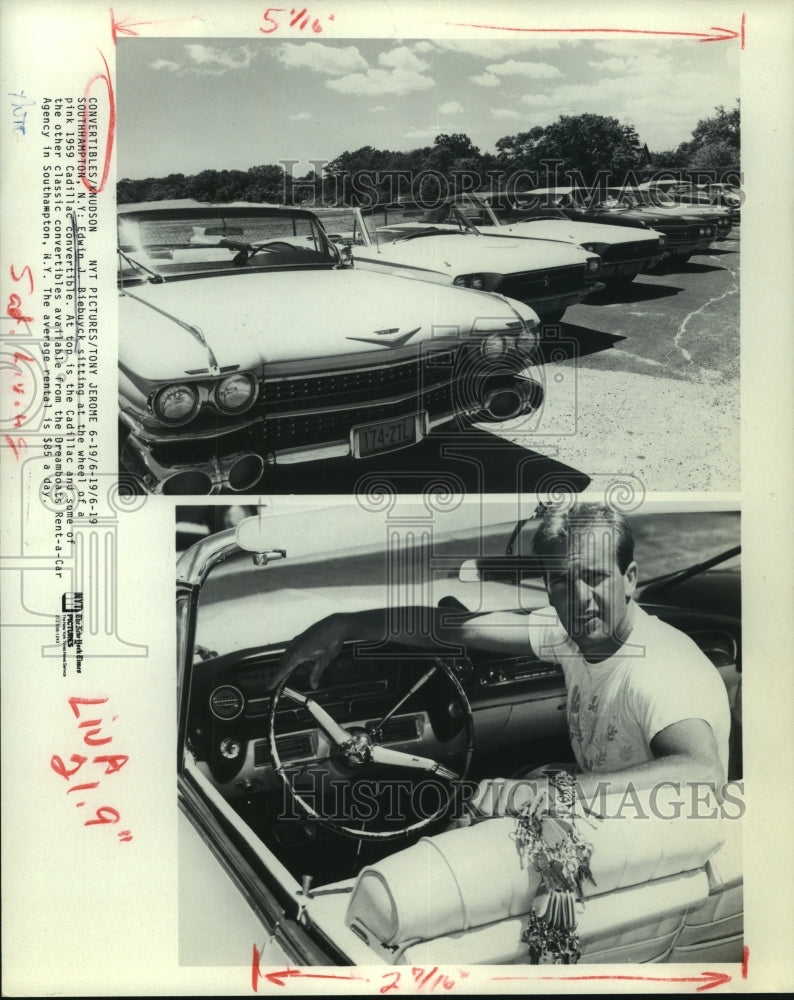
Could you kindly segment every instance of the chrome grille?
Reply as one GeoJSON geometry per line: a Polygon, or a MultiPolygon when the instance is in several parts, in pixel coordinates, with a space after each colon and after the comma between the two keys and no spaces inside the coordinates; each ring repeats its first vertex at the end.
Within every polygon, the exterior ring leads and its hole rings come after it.
{"type": "Polygon", "coordinates": [[[445,350],[406,361],[339,372],[329,372],[318,375],[268,379],[261,398],[268,411],[290,409],[322,409],[370,400],[375,396],[398,396],[417,392],[450,381],[454,355],[453,351],[445,350]]]}
{"type": "Polygon", "coordinates": [[[495,290],[501,294],[531,303],[533,298],[543,299],[581,290],[585,285],[585,269],[584,264],[541,270],[506,276],[495,290]]]}
{"type": "Polygon", "coordinates": [[[372,423],[415,413],[419,409],[426,409],[431,415],[452,411],[453,397],[451,384],[445,383],[425,393],[392,403],[375,402],[352,411],[345,408],[334,411],[318,409],[307,414],[297,415],[267,416],[265,422],[266,437],[269,445],[276,448],[280,442],[288,442],[291,447],[315,444],[323,442],[347,440],[352,426],[372,423]]]}

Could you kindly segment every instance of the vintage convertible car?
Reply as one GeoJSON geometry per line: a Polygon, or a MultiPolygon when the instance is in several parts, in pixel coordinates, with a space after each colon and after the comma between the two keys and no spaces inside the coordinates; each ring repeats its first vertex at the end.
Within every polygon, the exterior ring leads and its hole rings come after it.
{"type": "Polygon", "coordinates": [[[717,235],[715,222],[699,218],[697,213],[673,214],[648,207],[631,207],[621,203],[622,188],[590,192],[571,186],[536,189],[515,194],[518,202],[528,208],[551,206],[561,208],[568,217],[611,225],[650,228],[665,235],[665,251],[673,261],[685,262],[695,253],[703,252],[709,248],[717,235]]]}
{"type": "Polygon", "coordinates": [[[523,210],[507,192],[462,193],[423,213],[418,221],[440,228],[458,228],[454,218],[450,218],[452,206],[457,207],[484,235],[537,240],[551,240],[575,244],[601,258],[599,280],[614,284],[631,282],[640,273],[659,263],[664,257],[665,238],[663,234],[637,227],[620,228],[568,218],[561,209],[551,207],[523,210]]]}
{"type": "Polygon", "coordinates": [[[403,207],[378,206],[365,214],[359,209],[328,210],[321,215],[327,225],[346,247],[357,267],[393,274],[408,274],[416,278],[497,292],[530,305],[544,323],[557,324],[568,307],[582,301],[591,293],[605,287],[599,281],[601,262],[599,256],[567,241],[506,239],[484,234],[453,205],[440,226],[417,219],[404,221],[403,207]]]}
{"type": "Polygon", "coordinates": [[[716,239],[721,240],[728,238],[731,234],[734,221],[734,214],[727,208],[712,204],[707,194],[691,188],[688,194],[683,192],[673,193],[663,184],[646,183],[634,187],[615,192],[621,203],[629,207],[638,207],[684,215],[697,216],[708,222],[713,222],[716,227],[716,239]]]}
{"type": "MultiPolygon", "coordinates": [[[[258,513],[191,546],[179,559],[177,578],[178,714],[178,790],[180,809],[180,963],[242,966],[254,951],[255,965],[456,966],[529,962],[524,935],[538,888],[537,873],[521,866],[513,817],[461,826],[461,792],[481,779],[508,776],[530,763],[571,760],[560,668],[531,658],[486,655],[462,648],[426,651],[392,642],[344,645],[313,690],[302,666],[274,688],[272,681],[287,641],[327,613],[379,607],[440,607],[453,618],[469,611],[529,611],[548,602],[525,544],[535,522],[523,515],[521,500],[485,502],[428,494],[421,501],[376,493],[335,507],[258,513]]],[[[575,823],[590,846],[592,876],[574,913],[584,962],[740,961],[742,952],[740,651],[739,515],[729,510],[691,513],[648,504],[633,517],[638,559],[646,575],[638,599],[647,610],[686,632],[705,651],[726,684],[733,715],[729,780],[721,807],[701,788],[669,788],[655,802],[641,798],[628,810],[609,797],[575,823]]],[[[416,631],[428,627],[417,610],[416,631]]]]}
{"type": "MultiPolygon", "coordinates": [[[[630,190],[650,191],[659,206],[666,207],[672,205],[702,209],[714,212],[722,219],[729,218],[732,225],[740,221],[741,193],[736,189],[722,183],[706,184],[694,184],[689,182],[660,179],[654,181],[643,182],[630,190]]],[[[720,234],[725,229],[725,222],[720,223],[720,234]]]]}
{"type": "Polygon", "coordinates": [[[411,446],[439,427],[469,420],[503,420],[529,411],[540,402],[539,384],[523,374],[536,349],[539,321],[531,307],[485,291],[448,287],[350,267],[312,212],[258,205],[213,205],[182,201],[119,207],[119,465],[151,493],[200,494],[247,491],[267,476],[266,467],[331,458],[363,458],[411,446]]]}

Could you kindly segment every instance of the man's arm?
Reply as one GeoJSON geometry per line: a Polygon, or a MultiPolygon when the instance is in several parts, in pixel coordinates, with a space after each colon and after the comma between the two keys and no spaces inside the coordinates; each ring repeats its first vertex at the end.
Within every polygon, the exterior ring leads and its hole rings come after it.
{"type": "MultiPolygon", "coordinates": [[[[721,790],[724,778],[716,740],[711,726],[704,719],[692,718],[673,723],[655,735],[650,744],[655,759],[622,770],[610,772],[592,772],[575,775],[578,796],[584,801],[591,801],[602,791],[606,794],[623,794],[629,790],[647,789],[666,783],[706,785],[713,790],[718,800],[722,799],[721,790]]],[[[537,780],[483,780],[469,805],[484,815],[504,815],[516,812],[537,798],[541,786],[537,780]]]]}
{"type": "Polygon", "coordinates": [[[724,780],[716,739],[709,723],[699,718],[690,718],[671,724],[655,735],[650,744],[654,759],[645,763],[614,772],[581,774],[576,776],[579,789],[583,795],[593,794],[598,788],[606,786],[607,793],[622,793],[630,788],[647,789],[663,782],[674,782],[682,784],[708,784],[714,788],[718,797],[724,780]]]}
{"type": "Polygon", "coordinates": [[[454,624],[447,623],[452,614],[447,608],[419,607],[415,608],[386,608],[347,613],[332,614],[316,623],[292,640],[285,651],[277,673],[270,683],[274,687],[300,665],[311,664],[310,685],[316,687],[324,670],[337,655],[345,641],[358,640],[373,642],[389,640],[424,649],[443,651],[446,646],[464,646],[504,655],[533,655],[528,640],[528,616],[516,613],[503,612],[472,616],[454,624]],[[424,623],[417,629],[416,622],[424,623]]]}

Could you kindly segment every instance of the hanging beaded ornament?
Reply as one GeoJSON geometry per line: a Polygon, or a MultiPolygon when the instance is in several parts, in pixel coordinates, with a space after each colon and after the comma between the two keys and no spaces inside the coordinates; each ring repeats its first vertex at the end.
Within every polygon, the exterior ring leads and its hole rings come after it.
{"type": "Polygon", "coordinates": [[[576,964],[581,953],[576,923],[575,903],[584,903],[583,884],[586,879],[595,884],[589,862],[594,847],[578,834],[570,810],[562,810],[565,819],[556,817],[546,808],[538,808],[539,803],[535,802],[520,810],[514,835],[523,867],[534,867],[541,877],[541,885],[536,895],[522,939],[528,946],[530,964],[576,964]]]}

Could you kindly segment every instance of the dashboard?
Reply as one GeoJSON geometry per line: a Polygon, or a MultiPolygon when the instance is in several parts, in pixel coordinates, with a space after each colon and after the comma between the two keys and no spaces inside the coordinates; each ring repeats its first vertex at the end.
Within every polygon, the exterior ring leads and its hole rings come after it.
{"type": "MultiPolygon", "coordinates": [[[[432,667],[434,656],[388,643],[376,648],[350,642],[325,671],[319,689],[309,689],[307,668],[298,668],[289,679],[289,688],[306,693],[345,729],[377,729],[379,744],[440,760],[454,757],[461,749],[466,708],[454,686],[441,671],[433,672],[412,695],[409,691],[432,667]]],[[[193,669],[188,726],[188,747],[225,797],[270,791],[277,786],[268,738],[268,722],[274,703],[270,684],[277,670],[283,649],[257,648],[197,662],[193,669]]],[[[565,735],[565,687],[560,667],[528,657],[507,658],[455,656],[443,658],[460,684],[473,717],[476,751],[481,754],[527,738],[565,735]]],[[[329,741],[307,709],[282,694],[274,712],[275,742],[281,765],[306,765],[330,757],[329,741]]]]}

